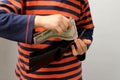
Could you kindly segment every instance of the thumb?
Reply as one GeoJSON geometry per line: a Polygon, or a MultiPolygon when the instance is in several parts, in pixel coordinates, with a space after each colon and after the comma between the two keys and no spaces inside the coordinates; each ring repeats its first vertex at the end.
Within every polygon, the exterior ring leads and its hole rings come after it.
{"type": "Polygon", "coordinates": [[[88,39],[83,39],[83,42],[86,44],[91,44],[92,41],[88,39]]]}

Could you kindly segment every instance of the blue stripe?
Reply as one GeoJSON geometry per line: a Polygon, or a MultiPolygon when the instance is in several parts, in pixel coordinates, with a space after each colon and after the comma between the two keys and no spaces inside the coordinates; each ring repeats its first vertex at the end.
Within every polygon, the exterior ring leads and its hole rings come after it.
{"type": "MultiPolygon", "coordinates": [[[[21,10],[21,9],[16,6],[13,4],[12,4],[7,0],[2,0],[2,2],[6,4],[13,5],[15,7],[19,14],[20,14],[21,10]]],[[[6,7],[8,9],[12,12],[15,12],[13,8],[3,4],[0,4],[0,6],[6,7]]]]}
{"type": "MultiPolygon", "coordinates": [[[[79,5],[73,3],[68,0],[43,0],[44,1],[53,1],[62,3],[70,5],[75,7],[76,8],[81,9],[79,5]]],[[[32,0],[26,0],[26,2],[32,2],[32,0]]],[[[82,1],[77,1],[80,3],[82,1]]],[[[37,3],[38,0],[37,0],[36,0],[37,3]]],[[[39,1],[43,1],[41,0],[39,0],[39,1]]]]}
{"type": "MultiPolygon", "coordinates": [[[[75,7],[76,8],[81,9],[79,5],[73,3],[68,0],[51,0],[54,1],[64,3],[75,7]]],[[[79,3],[81,2],[79,1],[78,1],[79,3]]]]}
{"type": "Polygon", "coordinates": [[[54,10],[61,11],[65,12],[70,13],[79,17],[80,13],[75,12],[75,11],[68,9],[57,6],[28,6],[27,5],[26,10],[33,10],[34,7],[34,10],[54,10]]]}
{"type": "MultiPolygon", "coordinates": [[[[20,77],[19,72],[18,74],[16,70],[15,73],[18,77],[20,77]]],[[[20,71],[20,67],[19,69],[18,65],[15,67],[19,70],[17,71],[20,71]]],[[[20,72],[20,74],[21,74],[21,73],[20,72]]]]}
{"type": "MultiPolygon", "coordinates": [[[[58,78],[60,79],[56,78],[49,78],[51,79],[45,78],[47,79],[43,78],[45,79],[41,78],[31,78],[33,77],[23,75],[21,71],[20,71],[23,77],[27,79],[28,80],[67,80],[75,77],[81,75],[82,71],[79,72],[69,76],[67,76],[63,78],[58,78]]],[[[30,74],[35,74],[39,76],[40,75],[48,75],[52,74],[50,75],[54,74],[58,74],[58,75],[61,74],[62,74],[73,71],[80,68],[82,66],[80,65],[78,66],[64,71],[52,72],[51,73],[49,72],[50,73],[44,72],[34,72],[30,74]],[[59,72],[60,72],[61,73],[59,73],[59,72]]],[[[23,67],[20,68],[25,71],[23,67]]],[[[81,78],[77,80],[83,80],[81,78]]]]}
{"type": "Polygon", "coordinates": [[[91,16],[90,14],[88,15],[84,15],[84,17],[80,20],[85,20],[92,17],[91,16]]]}
{"type": "Polygon", "coordinates": [[[89,6],[85,11],[86,12],[90,11],[90,10],[89,6]]]}
{"type": "MultiPolygon", "coordinates": [[[[33,52],[34,51],[42,50],[43,49],[35,48],[31,48],[20,45],[20,43],[18,43],[18,46],[23,49],[29,51],[33,52]]],[[[55,42],[59,42],[57,41],[52,41],[48,40],[40,44],[47,44],[51,45],[55,43],[53,42],[57,43],[55,42]]]]}
{"type": "Polygon", "coordinates": [[[92,20],[90,21],[82,24],[79,26],[83,27],[87,25],[92,24],[92,20]]]}
{"type": "MultiPolygon", "coordinates": [[[[72,64],[73,64],[79,61],[79,60],[76,59],[76,60],[71,61],[59,64],[55,65],[57,64],[50,64],[45,66],[45,68],[49,68],[60,67],[66,66],[72,64]]],[[[24,61],[25,60],[20,59],[21,62],[29,66],[29,63],[24,61]]],[[[65,57],[63,59],[67,58],[69,57],[65,57]]],[[[70,57],[74,57],[72,56],[74,55],[70,56],[70,57]]],[[[22,54],[21,52],[20,55],[22,54]]],[[[23,55],[23,57],[24,57],[24,56],[23,55]]]]}
{"type": "Polygon", "coordinates": [[[15,71],[16,76],[19,77],[21,76],[15,71]]]}
{"type": "Polygon", "coordinates": [[[18,50],[19,54],[20,55],[26,58],[31,58],[29,56],[23,53],[18,50]]]}
{"type": "Polygon", "coordinates": [[[25,60],[23,60],[19,58],[19,61],[24,64],[28,66],[29,66],[29,63],[24,61],[25,60]]]}
{"type": "MultiPolygon", "coordinates": [[[[4,7],[8,9],[12,12],[15,12],[12,8],[6,5],[2,4],[0,4],[1,7],[4,7]]],[[[1,12],[0,11],[0,13],[1,13],[1,12]]]]}
{"type": "Polygon", "coordinates": [[[65,70],[56,71],[44,72],[40,71],[42,72],[32,72],[32,74],[43,75],[49,75],[52,74],[50,75],[55,74],[59,74],[57,75],[62,74],[69,72],[71,72],[80,68],[81,66],[82,65],[77,65],[79,66],[76,66],[72,68],[65,70]]]}

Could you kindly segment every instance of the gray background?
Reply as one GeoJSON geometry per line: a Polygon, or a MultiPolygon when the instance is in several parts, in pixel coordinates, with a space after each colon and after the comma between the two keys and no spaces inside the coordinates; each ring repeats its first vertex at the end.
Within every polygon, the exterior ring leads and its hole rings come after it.
{"type": "MultiPolygon", "coordinates": [[[[120,37],[118,37],[118,35],[120,36],[119,29],[120,31],[120,15],[120,10],[117,8],[120,8],[120,4],[119,6],[120,1],[118,0],[89,0],[90,2],[91,10],[93,18],[94,24],[95,24],[94,39],[92,44],[90,48],[87,53],[87,58],[83,63],[83,74],[84,80],[120,80],[120,64],[119,60],[120,52],[119,46],[120,42],[120,37]]],[[[17,48],[17,43],[4,39],[0,38],[0,80],[17,80],[14,74],[14,70],[17,60],[17,53],[18,55],[17,48]]]]}

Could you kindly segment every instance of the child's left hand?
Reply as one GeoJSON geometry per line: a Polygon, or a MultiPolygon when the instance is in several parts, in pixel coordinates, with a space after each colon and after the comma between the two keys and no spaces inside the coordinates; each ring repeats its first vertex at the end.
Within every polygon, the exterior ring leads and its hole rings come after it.
{"type": "Polygon", "coordinates": [[[73,44],[71,47],[73,55],[75,56],[84,54],[87,50],[87,44],[91,44],[91,40],[87,39],[82,39],[84,40],[80,39],[75,39],[74,41],[76,45],[76,48],[73,44]]]}

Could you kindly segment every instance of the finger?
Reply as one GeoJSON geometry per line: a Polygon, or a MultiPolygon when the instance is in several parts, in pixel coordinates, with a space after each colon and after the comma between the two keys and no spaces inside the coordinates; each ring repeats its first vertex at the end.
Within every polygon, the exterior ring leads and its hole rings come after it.
{"type": "Polygon", "coordinates": [[[81,51],[83,50],[81,46],[81,42],[79,41],[77,40],[79,39],[75,39],[74,41],[78,50],[81,51]]]}
{"type": "Polygon", "coordinates": [[[83,41],[78,39],[75,39],[75,41],[78,53],[81,55],[86,51],[86,47],[83,47],[86,45],[83,45],[83,41]]]}
{"type": "Polygon", "coordinates": [[[72,52],[74,56],[77,56],[78,54],[76,50],[74,45],[71,45],[72,52]]]}
{"type": "Polygon", "coordinates": [[[88,39],[83,39],[83,42],[86,44],[91,44],[92,41],[88,39]]]}
{"type": "Polygon", "coordinates": [[[66,21],[68,25],[67,28],[68,28],[72,27],[72,23],[71,22],[68,18],[64,17],[64,18],[66,21]]]}
{"type": "Polygon", "coordinates": [[[83,40],[79,39],[78,38],[78,42],[79,42],[81,47],[83,51],[83,53],[87,51],[87,46],[84,42],[83,40]]]}
{"type": "Polygon", "coordinates": [[[57,31],[59,35],[63,33],[63,30],[59,27],[57,25],[56,30],[57,31]]]}
{"type": "Polygon", "coordinates": [[[62,31],[66,31],[67,30],[67,26],[63,20],[60,24],[60,29],[61,27],[62,31]]]}
{"type": "Polygon", "coordinates": [[[66,31],[68,28],[68,24],[66,20],[64,19],[62,22],[63,26],[64,25],[66,31]]]}

